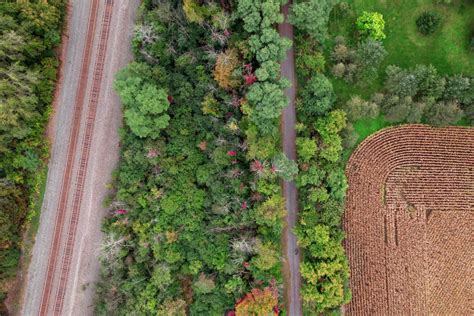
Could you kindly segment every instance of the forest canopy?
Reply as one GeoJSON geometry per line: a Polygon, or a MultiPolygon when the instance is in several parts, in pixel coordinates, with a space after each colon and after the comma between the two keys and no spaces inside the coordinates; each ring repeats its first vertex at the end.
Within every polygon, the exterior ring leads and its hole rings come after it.
{"type": "Polygon", "coordinates": [[[28,219],[33,216],[39,195],[40,187],[44,180],[45,161],[49,152],[44,137],[44,130],[51,106],[58,62],[54,49],[59,44],[66,0],[51,0],[47,2],[32,3],[24,2],[0,2],[0,303],[4,299],[8,288],[5,283],[15,275],[20,254],[21,234],[28,219]]]}

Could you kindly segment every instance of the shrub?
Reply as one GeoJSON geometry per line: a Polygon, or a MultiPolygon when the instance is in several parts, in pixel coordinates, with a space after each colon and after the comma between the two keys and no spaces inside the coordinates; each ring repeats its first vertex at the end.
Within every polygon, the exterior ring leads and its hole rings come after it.
{"type": "Polygon", "coordinates": [[[349,49],[345,44],[341,43],[336,45],[331,53],[331,59],[335,62],[346,62],[350,59],[351,53],[349,49]]]}
{"type": "Polygon", "coordinates": [[[347,124],[346,128],[344,128],[341,134],[342,140],[342,144],[343,148],[348,149],[353,148],[357,142],[359,136],[352,124],[347,124]]]}
{"type": "Polygon", "coordinates": [[[377,12],[370,12],[364,11],[362,15],[357,19],[356,24],[358,30],[363,37],[370,38],[376,40],[383,40],[386,36],[383,31],[384,31],[385,23],[382,14],[377,12]]]}
{"type": "Polygon", "coordinates": [[[425,11],[417,18],[416,23],[418,29],[421,34],[427,35],[431,34],[437,31],[439,28],[441,24],[441,16],[437,13],[435,12],[425,11]]]}
{"type": "Polygon", "coordinates": [[[343,63],[339,63],[335,65],[331,68],[331,73],[332,73],[334,77],[339,78],[339,79],[343,77],[346,71],[346,67],[343,63]]]}

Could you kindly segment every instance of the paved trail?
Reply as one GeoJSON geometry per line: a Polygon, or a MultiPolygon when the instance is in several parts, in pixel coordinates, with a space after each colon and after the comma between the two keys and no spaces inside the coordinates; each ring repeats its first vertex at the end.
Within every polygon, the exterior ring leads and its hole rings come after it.
{"type": "MultiPolygon", "coordinates": [[[[288,212],[287,219],[287,226],[284,232],[284,249],[286,257],[285,268],[285,284],[288,315],[293,316],[297,316],[302,315],[301,299],[300,294],[301,278],[299,270],[300,262],[300,255],[293,229],[297,222],[297,214],[298,210],[297,193],[295,182],[283,181],[283,193],[286,200],[286,207],[288,212]]],[[[296,133],[295,129],[296,119],[295,102],[297,85],[294,64],[294,51],[293,47],[287,51],[286,59],[281,64],[281,72],[282,76],[290,80],[291,86],[285,92],[289,100],[289,104],[283,111],[281,122],[281,127],[283,150],[289,159],[296,160],[296,133]]],[[[279,25],[278,29],[281,36],[286,37],[293,41],[293,27],[287,21],[288,12],[291,1],[282,7],[282,12],[285,17],[285,22],[279,25]]]]}
{"type": "Polygon", "coordinates": [[[53,142],[46,189],[40,222],[27,279],[22,310],[23,315],[93,315],[94,284],[97,280],[99,268],[100,225],[105,212],[101,204],[107,193],[106,187],[119,156],[119,141],[117,130],[121,122],[121,113],[119,100],[112,90],[113,75],[131,59],[130,41],[135,13],[139,0],[89,0],[85,1],[72,1],[72,12],[69,17],[69,29],[66,58],[62,64],[63,79],[57,99],[57,112],[53,117],[53,142]]]}

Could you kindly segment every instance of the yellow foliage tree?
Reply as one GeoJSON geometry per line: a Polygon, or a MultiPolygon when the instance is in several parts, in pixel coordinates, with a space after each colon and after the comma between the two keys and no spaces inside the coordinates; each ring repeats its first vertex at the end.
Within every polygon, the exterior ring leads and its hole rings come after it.
{"type": "Polygon", "coordinates": [[[218,55],[214,71],[214,79],[218,82],[219,86],[225,89],[229,89],[239,84],[239,80],[233,74],[234,70],[236,69],[239,64],[239,61],[237,51],[234,49],[229,49],[224,52],[218,55]]]}
{"type": "Polygon", "coordinates": [[[183,10],[187,19],[189,22],[202,23],[204,20],[204,15],[203,8],[194,0],[184,0],[183,3],[183,10]]]}
{"type": "Polygon", "coordinates": [[[278,303],[277,295],[273,289],[268,287],[262,290],[260,289],[252,289],[236,306],[236,316],[268,316],[277,314],[274,309],[278,303]]]}

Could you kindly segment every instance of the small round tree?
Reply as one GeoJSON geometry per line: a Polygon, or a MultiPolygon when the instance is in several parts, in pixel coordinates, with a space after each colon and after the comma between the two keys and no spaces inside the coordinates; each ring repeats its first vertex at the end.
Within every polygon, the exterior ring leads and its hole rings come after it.
{"type": "Polygon", "coordinates": [[[433,33],[437,31],[439,28],[441,24],[441,16],[435,12],[431,12],[427,11],[421,14],[416,21],[417,29],[418,27],[419,32],[425,35],[428,35],[433,33]]]}
{"type": "Polygon", "coordinates": [[[360,34],[367,38],[367,37],[376,40],[383,40],[387,36],[383,33],[385,24],[382,14],[377,12],[370,12],[364,11],[362,15],[357,19],[356,24],[358,30],[359,30],[360,34]]]}

